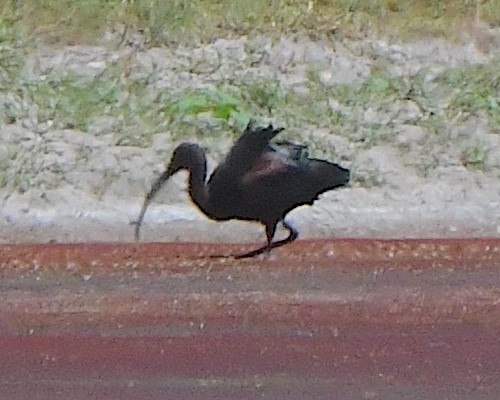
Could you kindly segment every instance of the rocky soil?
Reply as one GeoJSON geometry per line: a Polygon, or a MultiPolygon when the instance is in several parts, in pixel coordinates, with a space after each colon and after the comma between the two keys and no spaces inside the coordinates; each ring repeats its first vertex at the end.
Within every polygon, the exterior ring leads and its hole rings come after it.
{"type": "MultiPolygon", "coordinates": [[[[311,153],[328,157],[352,169],[354,182],[351,187],[324,194],[314,206],[296,209],[286,217],[299,230],[301,238],[336,237],[451,237],[500,236],[500,130],[481,112],[449,118],[441,136],[420,121],[428,118],[429,109],[410,98],[402,98],[396,102],[346,110],[333,97],[328,99],[329,111],[349,113],[360,125],[352,131],[328,122],[295,127],[295,139],[311,143],[311,153]],[[367,126],[378,128],[387,134],[369,145],[357,135],[367,126]],[[472,144],[483,150],[479,167],[463,161],[464,150],[472,144]]],[[[40,46],[26,57],[23,74],[26,79],[39,80],[49,74],[70,72],[85,79],[96,76],[127,60],[127,75],[148,78],[148,91],[152,97],[161,92],[181,93],[186,90],[216,86],[223,82],[236,86],[247,79],[276,78],[282,89],[306,103],[315,95],[310,82],[326,87],[340,83],[353,84],[365,82],[376,69],[404,80],[419,75],[437,115],[445,115],[449,93],[441,93],[435,78],[445,70],[470,65],[489,65],[500,57],[500,33],[492,31],[486,45],[472,37],[453,43],[433,39],[394,44],[382,39],[367,39],[362,42],[338,42],[283,39],[273,42],[263,37],[219,40],[212,44],[194,48],[94,47],[78,46],[56,49],[40,46]]],[[[85,132],[61,127],[57,121],[42,120],[34,107],[22,118],[13,121],[3,118],[0,128],[3,186],[0,190],[0,243],[64,241],[133,241],[133,227],[129,224],[137,218],[144,196],[154,178],[161,172],[175,145],[181,140],[166,127],[165,132],[155,134],[149,147],[128,146],[117,143],[117,120],[104,114],[94,120],[85,132]]],[[[180,173],[164,189],[148,212],[143,229],[143,241],[215,241],[234,242],[264,239],[263,229],[257,224],[238,222],[215,223],[206,219],[188,201],[184,190],[186,174],[180,173]]],[[[231,145],[227,135],[220,140],[210,142],[209,163],[212,169],[231,145]]],[[[23,107],[14,93],[3,93],[0,106],[23,107]]],[[[287,121],[263,116],[277,125],[287,126],[287,121]]],[[[192,123],[207,124],[206,119],[198,118],[192,123]]]]}

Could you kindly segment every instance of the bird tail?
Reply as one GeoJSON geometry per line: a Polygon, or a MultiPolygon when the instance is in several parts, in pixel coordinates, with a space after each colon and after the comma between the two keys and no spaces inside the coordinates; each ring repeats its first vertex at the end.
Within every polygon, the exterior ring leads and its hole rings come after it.
{"type": "Polygon", "coordinates": [[[325,160],[311,159],[312,166],[310,167],[315,171],[314,175],[319,181],[318,183],[327,190],[347,185],[350,179],[350,172],[348,169],[344,168],[337,164],[331,163],[325,160]]]}

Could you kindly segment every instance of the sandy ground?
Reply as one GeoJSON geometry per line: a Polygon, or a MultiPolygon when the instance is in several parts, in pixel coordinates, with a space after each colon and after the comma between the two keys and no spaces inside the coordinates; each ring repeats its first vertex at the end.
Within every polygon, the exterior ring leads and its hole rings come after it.
{"type": "MultiPolygon", "coordinates": [[[[500,189],[499,182],[492,182],[489,186],[480,191],[471,188],[471,193],[463,193],[462,198],[447,200],[458,188],[429,185],[417,189],[424,201],[407,193],[391,193],[382,189],[346,188],[326,195],[311,207],[301,207],[288,215],[287,220],[300,231],[300,238],[348,237],[371,238],[482,237],[500,237],[500,203],[495,192],[500,189]]],[[[103,241],[130,242],[134,240],[134,230],[131,222],[137,219],[142,203],[142,197],[133,203],[119,200],[103,202],[76,199],[70,206],[69,201],[60,205],[39,209],[30,206],[20,207],[23,202],[29,203],[24,196],[15,196],[8,206],[2,208],[3,217],[0,223],[0,242],[6,243],[39,242],[74,242],[103,241]]],[[[265,241],[264,229],[259,223],[235,222],[216,223],[205,218],[186,197],[183,204],[153,204],[148,211],[142,230],[142,241],[193,241],[226,242],[265,241]]]]}

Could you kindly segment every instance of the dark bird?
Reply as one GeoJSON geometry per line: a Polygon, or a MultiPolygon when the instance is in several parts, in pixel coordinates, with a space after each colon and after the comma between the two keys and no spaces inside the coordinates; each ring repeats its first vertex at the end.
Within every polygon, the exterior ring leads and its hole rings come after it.
{"type": "Polygon", "coordinates": [[[217,221],[224,221],[232,219],[258,221],[265,225],[267,245],[235,258],[251,257],[293,241],[297,238],[298,232],[283,220],[285,215],[294,208],[305,204],[312,205],[321,193],[346,185],[349,180],[349,170],[324,160],[309,158],[306,146],[285,142],[274,144],[269,142],[285,128],[274,129],[272,125],[265,127],[255,127],[252,120],[221,164],[215,170],[206,183],[207,167],[205,153],[199,145],[192,143],[182,143],[175,149],[171,160],[166,170],[153,184],[145,199],[135,230],[135,239],[139,240],[140,227],[148,206],[162,186],[173,174],[183,169],[189,171],[189,194],[192,200],[201,211],[210,218],[217,221]],[[282,222],[290,235],[285,239],[272,242],[278,222],[282,222]]]}

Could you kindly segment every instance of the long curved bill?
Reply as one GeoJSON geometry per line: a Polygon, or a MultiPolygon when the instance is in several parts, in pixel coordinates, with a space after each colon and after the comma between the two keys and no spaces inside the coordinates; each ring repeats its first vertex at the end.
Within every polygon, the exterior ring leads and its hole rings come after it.
{"type": "Polygon", "coordinates": [[[145,198],[138,220],[134,222],[135,226],[135,241],[138,242],[140,237],[140,228],[145,215],[147,209],[149,205],[152,201],[155,196],[159,191],[163,185],[170,177],[173,173],[172,168],[169,166],[166,171],[162,173],[152,185],[151,189],[145,198]]]}

